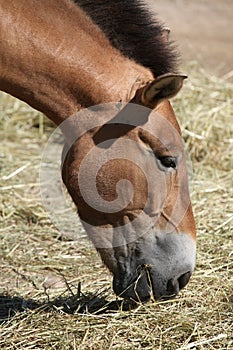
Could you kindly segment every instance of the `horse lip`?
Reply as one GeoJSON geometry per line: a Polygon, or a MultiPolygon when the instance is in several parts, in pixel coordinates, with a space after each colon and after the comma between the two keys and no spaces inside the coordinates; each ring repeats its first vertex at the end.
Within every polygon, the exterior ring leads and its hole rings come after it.
{"type": "Polygon", "coordinates": [[[153,292],[153,284],[150,277],[150,265],[142,264],[137,267],[135,274],[127,278],[127,281],[125,277],[122,284],[117,283],[122,276],[115,276],[113,283],[113,288],[116,294],[121,297],[125,299],[129,299],[138,302],[145,302],[150,300],[152,296],[153,292]],[[141,284],[143,279],[147,282],[143,285],[143,289],[141,284]],[[140,288],[140,291],[136,290],[140,288]],[[123,283],[126,282],[128,283],[123,283]]]}
{"type": "Polygon", "coordinates": [[[124,277],[121,275],[115,275],[113,281],[113,288],[115,293],[119,296],[124,298],[127,293],[135,284],[138,277],[137,275],[129,277],[131,278],[124,277]],[[121,280],[123,280],[124,281],[120,283],[121,280]],[[127,283],[124,282],[128,281],[127,282],[127,283]]]}

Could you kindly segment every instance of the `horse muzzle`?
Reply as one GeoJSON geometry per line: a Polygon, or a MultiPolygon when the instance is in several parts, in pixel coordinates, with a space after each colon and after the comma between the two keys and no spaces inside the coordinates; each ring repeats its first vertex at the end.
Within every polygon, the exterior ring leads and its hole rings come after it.
{"type": "Polygon", "coordinates": [[[126,299],[132,299],[138,302],[145,302],[152,298],[156,299],[173,298],[186,286],[189,281],[195,266],[196,244],[190,235],[186,234],[172,234],[158,233],[153,246],[141,243],[141,255],[135,263],[134,267],[128,265],[127,269],[121,269],[121,272],[114,275],[113,284],[114,293],[126,299]]]}
{"type": "Polygon", "coordinates": [[[189,281],[192,274],[189,270],[179,276],[174,277],[167,280],[164,280],[155,272],[148,267],[142,267],[140,274],[125,288],[123,283],[122,285],[117,278],[114,278],[113,285],[114,292],[119,296],[125,299],[133,300],[137,302],[145,302],[151,299],[165,299],[174,298],[186,285],[189,281]]]}

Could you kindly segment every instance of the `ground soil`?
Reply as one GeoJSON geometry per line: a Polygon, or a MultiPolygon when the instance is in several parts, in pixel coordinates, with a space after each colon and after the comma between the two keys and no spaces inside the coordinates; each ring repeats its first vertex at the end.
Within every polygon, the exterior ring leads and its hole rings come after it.
{"type": "Polygon", "coordinates": [[[171,30],[171,38],[176,41],[180,50],[184,64],[192,60],[196,61],[211,73],[223,76],[229,80],[233,81],[233,33],[232,29],[233,15],[233,0],[223,0],[219,1],[207,0],[146,0],[157,14],[159,19],[163,21],[171,30]]]}

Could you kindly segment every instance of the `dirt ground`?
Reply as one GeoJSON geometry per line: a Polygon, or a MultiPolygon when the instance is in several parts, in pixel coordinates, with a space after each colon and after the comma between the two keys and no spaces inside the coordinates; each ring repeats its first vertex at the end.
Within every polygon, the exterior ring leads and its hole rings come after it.
{"type": "Polygon", "coordinates": [[[233,82],[233,34],[232,30],[233,14],[233,0],[227,0],[218,1],[208,0],[147,0],[151,7],[157,14],[159,19],[167,25],[171,30],[171,38],[177,42],[184,63],[191,61],[197,61],[199,64],[210,72],[224,77],[233,82]]]}

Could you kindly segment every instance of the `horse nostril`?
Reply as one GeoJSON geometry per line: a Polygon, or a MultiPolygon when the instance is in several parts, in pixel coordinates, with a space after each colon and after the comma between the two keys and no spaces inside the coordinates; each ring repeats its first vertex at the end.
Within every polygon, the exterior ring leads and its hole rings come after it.
{"type": "Polygon", "coordinates": [[[191,272],[189,271],[185,273],[178,278],[178,281],[180,290],[186,286],[186,285],[189,281],[191,276],[191,272]]]}
{"type": "Polygon", "coordinates": [[[177,279],[170,279],[167,283],[166,289],[170,296],[171,295],[177,295],[182,288],[184,288],[187,283],[188,283],[191,276],[191,272],[187,272],[183,274],[177,279]]]}

